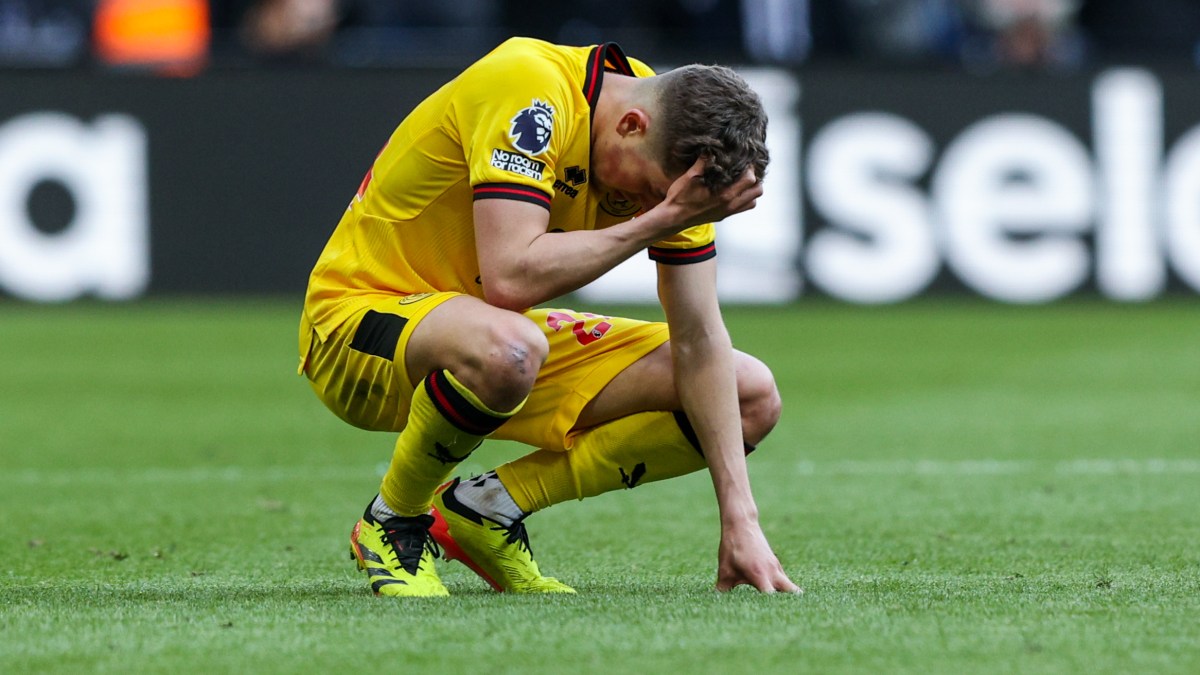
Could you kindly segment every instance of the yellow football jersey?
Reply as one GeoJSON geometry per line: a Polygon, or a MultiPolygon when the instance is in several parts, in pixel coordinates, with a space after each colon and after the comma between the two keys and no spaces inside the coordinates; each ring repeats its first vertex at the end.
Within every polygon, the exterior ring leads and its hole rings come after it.
{"type": "MultiPolygon", "coordinates": [[[[610,43],[589,47],[566,47],[521,37],[506,41],[419,104],[397,128],[373,164],[311,273],[306,300],[307,317],[323,340],[353,313],[381,297],[436,291],[455,291],[482,298],[484,280],[480,278],[473,221],[473,200],[510,199],[536,204],[549,210],[548,231],[570,231],[603,228],[632,217],[641,207],[589,189],[590,132],[592,108],[599,96],[605,72],[644,77],[655,74],[646,64],[626,57],[617,45],[610,43]]],[[[667,265],[698,262],[715,256],[713,225],[695,227],[649,248],[650,257],[667,265]]]]}

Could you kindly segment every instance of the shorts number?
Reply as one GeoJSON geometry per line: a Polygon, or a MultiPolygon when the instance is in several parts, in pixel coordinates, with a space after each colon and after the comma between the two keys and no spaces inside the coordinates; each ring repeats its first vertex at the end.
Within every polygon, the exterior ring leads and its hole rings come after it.
{"type": "Polygon", "coordinates": [[[612,324],[603,320],[610,317],[601,316],[589,313],[582,313],[582,318],[565,312],[553,311],[547,315],[547,325],[557,332],[569,325],[579,343],[585,346],[602,338],[612,328],[612,324]],[[591,319],[601,319],[601,321],[588,329],[585,324],[591,319]]]}

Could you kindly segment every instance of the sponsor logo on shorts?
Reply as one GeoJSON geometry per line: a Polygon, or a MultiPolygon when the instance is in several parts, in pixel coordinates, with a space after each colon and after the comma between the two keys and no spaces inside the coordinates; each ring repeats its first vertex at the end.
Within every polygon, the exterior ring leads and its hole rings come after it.
{"type": "Polygon", "coordinates": [[[524,155],[503,150],[498,148],[493,148],[491,159],[491,165],[495,168],[539,181],[541,180],[546,166],[545,162],[532,159],[524,155]]]}

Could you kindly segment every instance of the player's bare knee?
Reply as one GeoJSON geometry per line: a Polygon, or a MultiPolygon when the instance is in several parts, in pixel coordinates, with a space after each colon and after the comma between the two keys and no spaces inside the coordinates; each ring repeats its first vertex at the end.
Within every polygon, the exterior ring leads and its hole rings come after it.
{"type": "Polygon", "coordinates": [[[497,322],[491,326],[487,352],[481,365],[481,378],[480,391],[475,392],[484,403],[497,410],[510,410],[526,398],[531,390],[541,367],[547,358],[549,347],[545,337],[536,325],[518,314],[509,319],[497,322]]]}
{"type": "Polygon", "coordinates": [[[782,413],[782,400],[770,369],[760,361],[745,355],[739,355],[737,370],[738,391],[745,441],[753,446],[759,443],[776,425],[782,413]]]}

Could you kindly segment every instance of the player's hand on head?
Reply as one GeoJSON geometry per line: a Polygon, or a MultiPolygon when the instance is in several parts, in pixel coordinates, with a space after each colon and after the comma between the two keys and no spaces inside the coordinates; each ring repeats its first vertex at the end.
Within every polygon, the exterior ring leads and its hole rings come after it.
{"type": "Polygon", "coordinates": [[[670,186],[665,200],[659,205],[676,211],[675,222],[685,227],[719,221],[729,216],[754,208],[756,201],[763,193],[763,187],[751,166],[734,183],[719,191],[712,191],[700,180],[708,161],[702,157],[670,186]]]}
{"type": "Polygon", "coordinates": [[[742,585],[749,585],[764,593],[784,592],[800,594],[804,591],[789,579],[760,529],[755,526],[735,530],[723,531],[720,544],[716,590],[724,592],[742,585]]]}

